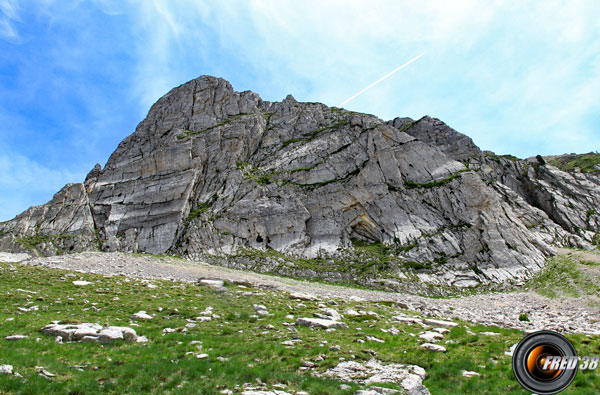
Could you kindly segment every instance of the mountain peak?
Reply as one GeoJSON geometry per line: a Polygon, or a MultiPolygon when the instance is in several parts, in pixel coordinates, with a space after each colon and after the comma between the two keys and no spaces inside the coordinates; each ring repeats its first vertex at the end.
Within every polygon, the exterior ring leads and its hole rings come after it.
{"type": "Polygon", "coordinates": [[[227,255],[223,263],[266,269],[265,262],[238,261],[235,256],[247,251],[279,253],[268,265],[269,270],[300,276],[332,276],[372,285],[384,276],[385,284],[394,284],[395,289],[409,289],[415,278],[432,284],[462,286],[496,283],[509,279],[523,279],[540,268],[555,246],[575,245],[589,247],[599,229],[600,221],[593,209],[600,206],[600,181],[596,173],[577,173],[576,178],[553,167],[485,154],[467,137],[436,118],[399,118],[386,122],[375,117],[315,103],[297,102],[290,94],[281,102],[264,102],[255,92],[235,92],[230,83],[221,78],[201,76],[170,91],[155,103],[135,131],[121,142],[104,167],[97,165],[82,184],[68,185],[49,202],[0,225],[0,249],[48,254],[93,249],[179,254],[195,259],[227,255]],[[372,273],[360,254],[364,245],[377,245],[382,266],[372,273]],[[308,271],[294,257],[313,260],[308,271]],[[346,263],[338,268],[326,266],[342,257],[346,263]]]}

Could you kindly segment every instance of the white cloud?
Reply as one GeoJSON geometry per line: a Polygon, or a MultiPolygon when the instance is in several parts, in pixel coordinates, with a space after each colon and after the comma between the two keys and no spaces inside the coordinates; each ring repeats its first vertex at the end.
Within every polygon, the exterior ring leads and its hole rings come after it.
{"type": "MultiPolygon", "coordinates": [[[[478,1],[375,1],[300,1],[272,0],[238,1],[163,0],[141,1],[96,0],[92,2],[39,0],[36,11],[49,26],[64,26],[80,32],[76,40],[57,40],[47,54],[51,61],[44,64],[45,73],[36,73],[38,59],[25,59],[18,66],[27,82],[14,93],[33,101],[40,86],[53,85],[52,94],[74,98],[90,115],[64,120],[69,129],[87,131],[68,137],[84,147],[96,145],[93,135],[115,133],[116,124],[105,120],[114,117],[114,108],[103,101],[101,88],[91,91],[85,75],[97,67],[88,60],[91,48],[105,54],[122,53],[134,64],[128,69],[118,68],[125,63],[101,65],[105,70],[114,67],[114,74],[139,105],[139,121],[155,101],[173,87],[202,74],[213,74],[230,80],[238,90],[252,89],[268,100],[282,100],[290,92],[298,99],[335,105],[424,50],[428,55],[348,103],[348,108],[389,119],[395,116],[436,116],[470,136],[483,148],[523,156],[538,153],[580,152],[598,149],[599,131],[591,128],[589,118],[600,112],[597,94],[600,90],[600,41],[596,38],[600,27],[600,2],[583,0],[534,2],[478,1]],[[93,23],[98,16],[117,15],[128,23],[122,30],[98,38],[92,29],[86,29],[86,22],[93,23]],[[64,80],[69,73],[82,77],[76,82],[64,80]]],[[[35,187],[33,179],[52,179],[52,186],[38,187],[54,194],[72,174],[65,170],[54,170],[10,153],[10,162],[29,169],[22,176],[12,168],[9,181],[1,181],[7,172],[0,173],[0,188],[35,187]]],[[[23,5],[15,0],[0,0],[0,38],[20,40],[17,28],[24,18],[23,5]]],[[[0,156],[2,167],[9,156],[0,156]]],[[[133,130],[119,130],[123,135],[133,130]]]]}
{"type": "Polygon", "coordinates": [[[9,41],[15,43],[19,42],[20,38],[19,34],[17,30],[14,25],[14,22],[20,20],[19,16],[18,7],[17,1],[13,0],[0,0],[0,35],[9,41]]]}
{"type": "Polygon", "coordinates": [[[14,20],[19,20],[18,11],[18,4],[16,0],[1,0],[0,3],[0,11],[7,17],[14,20]]]}
{"type": "Polygon", "coordinates": [[[598,106],[595,93],[600,89],[599,72],[582,69],[584,63],[599,62],[593,58],[600,50],[596,36],[600,28],[600,3],[589,1],[564,2],[560,1],[535,2],[425,1],[417,5],[409,1],[305,1],[301,3],[277,0],[233,1],[207,3],[193,0],[140,2],[140,30],[146,34],[147,45],[139,46],[139,72],[136,84],[145,109],[171,88],[208,70],[226,78],[243,80],[246,86],[233,86],[238,89],[253,89],[269,100],[281,100],[287,92],[299,99],[335,105],[405,61],[424,51],[428,53],[414,69],[406,68],[349,104],[349,108],[387,118],[406,115],[416,117],[427,114],[440,117],[461,131],[470,134],[487,149],[515,146],[522,151],[534,151],[540,147],[561,148],[561,140],[581,141],[594,136],[590,130],[577,130],[578,136],[560,137],[563,132],[598,106]],[[231,75],[227,65],[219,64],[223,52],[236,63],[238,75],[231,75]],[[240,67],[247,67],[247,77],[242,74],[240,67]]]}

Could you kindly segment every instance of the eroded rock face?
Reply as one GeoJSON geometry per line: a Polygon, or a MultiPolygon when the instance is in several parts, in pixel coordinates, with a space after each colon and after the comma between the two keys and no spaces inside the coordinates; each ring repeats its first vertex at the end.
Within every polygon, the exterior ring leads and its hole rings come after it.
{"type": "MultiPolygon", "coordinates": [[[[467,136],[460,134],[436,118],[425,117],[417,121],[400,117],[386,123],[375,117],[313,103],[298,103],[291,95],[281,102],[266,102],[253,92],[235,92],[226,80],[203,76],[173,89],[153,106],[145,120],[120,144],[103,169],[97,165],[82,184],[68,184],[48,204],[32,208],[0,226],[0,249],[21,253],[31,248],[44,255],[95,248],[148,253],[175,253],[198,259],[208,255],[234,254],[244,249],[269,249],[304,258],[336,256],[353,246],[353,240],[394,246],[393,253],[409,265],[425,268],[412,273],[426,283],[464,286],[526,278],[545,264],[545,258],[554,253],[553,246],[575,245],[589,248],[600,227],[594,207],[600,207],[600,179],[593,173],[567,173],[533,160],[514,161],[481,152],[467,136]]],[[[248,266],[258,270],[283,271],[278,263],[255,262],[248,266]]],[[[390,287],[407,277],[400,271],[390,278],[378,279],[390,287]]]]}
{"type": "Polygon", "coordinates": [[[88,192],[83,184],[68,184],[55,194],[51,201],[44,205],[31,207],[10,221],[0,224],[0,250],[12,252],[28,252],[32,250],[43,255],[54,255],[61,252],[79,252],[96,247],[96,240],[95,229],[91,213],[88,192]]]}

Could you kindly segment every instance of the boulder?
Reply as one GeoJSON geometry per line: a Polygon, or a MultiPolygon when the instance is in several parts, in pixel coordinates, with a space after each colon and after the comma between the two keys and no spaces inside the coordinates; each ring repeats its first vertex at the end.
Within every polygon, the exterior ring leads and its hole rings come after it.
{"type": "Polygon", "coordinates": [[[329,329],[330,328],[346,328],[347,326],[345,323],[333,320],[324,319],[318,318],[298,318],[296,321],[296,325],[329,329]]]}
{"type": "Polygon", "coordinates": [[[142,310],[143,311],[139,311],[131,316],[132,319],[143,320],[152,320],[153,318],[153,317],[142,310]]]}
{"type": "Polygon", "coordinates": [[[40,330],[46,335],[54,337],[66,342],[70,341],[77,342],[99,342],[103,344],[107,344],[117,340],[123,340],[127,342],[134,342],[139,340],[135,330],[131,328],[127,327],[114,326],[104,327],[96,323],[64,324],[60,324],[55,322],[48,325],[40,330]]]}
{"type": "Polygon", "coordinates": [[[12,375],[13,373],[13,366],[11,365],[0,365],[0,374],[7,374],[12,375]]]}
{"type": "Polygon", "coordinates": [[[15,341],[27,338],[29,337],[25,335],[10,335],[5,337],[4,340],[11,341],[15,341]]]}
{"type": "Polygon", "coordinates": [[[435,344],[431,343],[425,343],[421,345],[420,348],[438,352],[445,352],[447,351],[446,348],[440,345],[435,344]]]}

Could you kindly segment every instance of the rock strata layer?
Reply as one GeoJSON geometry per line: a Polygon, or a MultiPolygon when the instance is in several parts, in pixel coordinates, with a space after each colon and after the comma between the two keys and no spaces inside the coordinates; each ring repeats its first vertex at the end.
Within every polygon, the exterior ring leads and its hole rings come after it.
{"type": "Polygon", "coordinates": [[[554,247],[571,246],[590,248],[600,240],[600,178],[597,171],[561,171],[540,157],[521,160],[481,151],[471,139],[434,118],[381,120],[376,117],[315,103],[302,103],[289,96],[281,102],[263,101],[255,92],[236,92],[226,80],[204,75],[170,91],[155,104],[133,134],[123,140],[103,168],[97,165],[81,184],[68,184],[45,205],[32,207],[9,222],[0,224],[0,250],[48,255],[91,250],[179,254],[196,260],[211,256],[231,256],[220,263],[233,266],[307,277],[324,276],[337,281],[361,276],[363,284],[397,289],[404,282],[416,281],[439,285],[466,286],[524,279],[545,265],[545,258],[554,254],[554,247]],[[356,246],[374,246],[393,258],[370,262],[359,257],[344,265],[329,258],[352,256],[356,246]],[[260,251],[274,259],[244,261],[235,258],[246,251],[260,251]]]}

